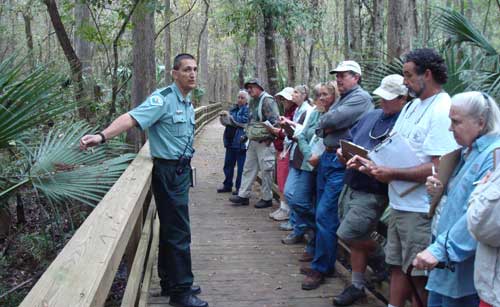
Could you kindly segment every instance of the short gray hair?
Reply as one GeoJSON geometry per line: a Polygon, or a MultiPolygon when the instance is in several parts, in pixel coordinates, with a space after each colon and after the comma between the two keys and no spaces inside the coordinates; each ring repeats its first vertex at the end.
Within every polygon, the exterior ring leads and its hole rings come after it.
{"type": "Polygon", "coordinates": [[[452,105],[461,109],[469,116],[478,120],[482,117],[485,122],[485,126],[481,134],[483,135],[488,134],[500,134],[500,110],[493,98],[485,93],[476,91],[471,91],[457,94],[452,97],[452,105]]]}
{"type": "Polygon", "coordinates": [[[249,103],[250,97],[249,93],[245,90],[244,89],[240,89],[238,95],[243,93],[245,97],[247,103],[249,103]]]}

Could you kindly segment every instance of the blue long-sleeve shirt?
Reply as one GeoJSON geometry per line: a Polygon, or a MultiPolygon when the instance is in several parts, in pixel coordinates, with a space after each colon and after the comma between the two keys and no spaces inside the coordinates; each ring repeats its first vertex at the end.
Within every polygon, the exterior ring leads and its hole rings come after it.
{"type": "MultiPolygon", "coordinates": [[[[223,140],[224,142],[224,146],[227,148],[244,150],[246,147],[245,142],[241,143],[241,139],[245,134],[244,128],[236,126],[231,126],[226,127],[223,140]]],[[[247,124],[249,120],[249,108],[247,104],[240,106],[236,105],[229,110],[230,115],[234,121],[240,124],[247,124]]]]}
{"type": "Polygon", "coordinates": [[[440,262],[448,260],[455,263],[455,272],[445,269],[435,269],[431,271],[427,285],[427,289],[448,297],[457,298],[477,293],[473,282],[474,258],[477,242],[469,233],[467,227],[466,213],[468,205],[468,200],[474,188],[473,182],[482,178],[493,167],[493,149],[500,146],[500,135],[486,135],[479,138],[473,143],[470,152],[465,157],[466,148],[462,152],[462,157],[447,187],[447,199],[443,206],[437,228],[437,237],[428,249],[440,262]]]}

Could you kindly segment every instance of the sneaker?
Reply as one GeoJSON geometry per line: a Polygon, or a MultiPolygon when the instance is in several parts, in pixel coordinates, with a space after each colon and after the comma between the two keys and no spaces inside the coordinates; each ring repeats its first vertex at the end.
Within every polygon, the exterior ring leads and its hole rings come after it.
{"type": "Polygon", "coordinates": [[[285,231],[289,231],[293,230],[293,227],[291,223],[289,222],[291,221],[287,221],[287,222],[282,223],[279,225],[279,229],[285,231]]]}
{"type": "Polygon", "coordinates": [[[249,198],[239,197],[237,194],[236,196],[232,196],[228,199],[233,203],[233,206],[248,206],[249,204],[249,198]]]}
{"type": "Polygon", "coordinates": [[[289,219],[289,211],[279,208],[278,211],[272,218],[277,221],[284,221],[289,219]]]}
{"type": "Polygon", "coordinates": [[[232,188],[228,187],[222,187],[217,189],[217,193],[227,193],[232,192],[232,188]]]}
{"type": "Polygon", "coordinates": [[[278,209],[274,211],[269,214],[269,218],[274,219],[274,216],[279,213],[279,212],[283,209],[279,208],[278,209]]]}
{"type": "Polygon", "coordinates": [[[298,258],[299,262],[311,262],[313,260],[314,256],[307,252],[305,252],[298,258]]]}
{"type": "Polygon", "coordinates": [[[360,289],[356,288],[353,284],[345,289],[344,290],[340,295],[334,297],[333,302],[334,306],[348,306],[360,299],[366,297],[366,292],[365,294],[364,289],[360,289]]]}
{"type": "Polygon", "coordinates": [[[301,286],[303,290],[312,290],[318,288],[324,281],[324,277],[322,273],[318,271],[312,270],[306,276],[303,281],[301,286]]]}
{"type": "Polygon", "coordinates": [[[260,209],[271,207],[272,207],[272,200],[266,200],[260,199],[254,206],[255,208],[260,209]]]}
{"type": "Polygon", "coordinates": [[[291,233],[286,236],[286,237],[281,240],[283,244],[288,245],[296,244],[304,242],[303,241],[303,236],[296,236],[295,234],[291,233]]]}

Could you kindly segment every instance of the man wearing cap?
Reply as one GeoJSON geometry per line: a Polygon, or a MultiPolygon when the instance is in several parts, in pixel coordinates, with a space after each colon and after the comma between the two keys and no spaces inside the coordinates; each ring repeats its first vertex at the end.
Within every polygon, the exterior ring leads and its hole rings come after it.
{"type": "MultiPolygon", "coordinates": [[[[351,248],[352,284],[340,294],[334,297],[334,305],[339,306],[349,306],[359,299],[365,297],[366,280],[364,276],[369,256],[376,266],[383,267],[385,263],[382,248],[377,242],[370,238],[371,233],[376,230],[380,218],[387,204],[387,184],[378,181],[374,178],[349,167],[345,172],[344,187],[339,200],[339,211],[342,220],[336,234],[351,248]]],[[[380,103],[381,109],[377,109],[365,114],[350,131],[352,136],[352,142],[368,150],[372,149],[386,139],[398,117],[401,110],[406,102],[407,88],[403,83],[404,79],[401,75],[394,74],[384,78],[379,86],[373,93],[381,98],[380,103]]],[[[336,151],[338,158],[344,165],[346,161],[340,148],[336,151]]]]}
{"type": "Polygon", "coordinates": [[[361,69],[355,61],[345,61],[340,63],[336,69],[330,72],[337,74],[337,83],[340,94],[340,99],[334,103],[325,114],[321,116],[316,134],[324,140],[325,152],[321,155],[318,168],[317,181],[316,228],[317,233],[314,248],[314,257],[310,267],[303,267],[300,273],[305,273],[306,277],[302,284],[302,289],[308,290],[318,288],[326,276],[333,275],[336,261],[336,232],[339,224],[338,217],[338,198],[342,188],[345,167],[337,158],[336,153],[340,139],[349,138],[349,129],[367,112],[373,109],[372,97],[359,86],[361,75],[361,69]]]}
{"type": "Polygon", "coordinates": [[[426,248],[430,243],[431,236],[430,227],[431,221],[427,216],[429,209],[429,200],[424,184],[427,177],[432,175],[432,165],[438,162],[439,157],[457,148],[458,146],[449,130],[450,120],[448,116],[451,104],[450,96],[442,90],[442,86],[447,80],[447,70],[444,60],[434,49],[414,49],[406,55],[403,67],[404,82],[408,89],[410,95],[418,98],[405,106],[394,126],[393,130],[407,141],[422,163],[414,167],[408,168],[386,167],[378,166],[363,158],[356,157],[350,160],[347,165],[355,163],[358,170],[368,173],[378,180],[389,184],[389,194],[390,216],[386,248],[386,262],[391,266],[390,307],[403,307],[405,302],[412,294],[414,301],[427,302],[427,294],[425,287],[427,280],[427,272],[423,270],[411,270],[411,283],[406,276],[417,253],[426,248]],[[394,188],[398,180],[422,183],[408,193],[401,195],[394,188]],[[418,293],[412,293],[412,283],[418,293]],[[358,159],[367,166],[356,163],[358,159]]]}
{"type": "Polygon", "coordinates": [[[362,73],[360,65],[356,61],[347,60],[340,63],[334,70],[330,71],[330,74],[335,74],[339,92],[340,92],[340,100],[333,105],[330,109],[321,119],[320,126],[326,129],[340,131],[348,129],[354,125],[366,111],[373,109],[373,102],[371,96],[360,86],[362,73]]]}
{"type": "MultiPolygon", "coordinates": [[[[242,182],[238,194],[228,199],[236,206],[244,206],[249,205],[249,200],[253,183],[260,169],[261,172],[262,186],[262,197],[255,205],[256,208],[266,208],[272,206],[272,193],[273,173],[275,161],[275,150],[272,142],[274,138],[270,132],[269,137],[253,141],[251,135],[248,135],[249,141],[246,160],[244,165],[242,182]]],[[[279,121],[279,109],[273,97],[266,92],[258,79],[251,79],[245,83],[245,87],[252,99],[249,106],[250,117],[249,122],[249,129],[258,123],[267,122],[274,126],[279,121]]]]}

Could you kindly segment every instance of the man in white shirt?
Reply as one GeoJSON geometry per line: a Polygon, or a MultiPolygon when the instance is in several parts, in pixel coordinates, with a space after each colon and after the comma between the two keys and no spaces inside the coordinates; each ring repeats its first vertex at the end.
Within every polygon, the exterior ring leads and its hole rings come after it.
{"type": "MultiPolygon", "coordinates": [[[[414,167],[408,168],[394,168],[378,166],[366,160],[362,162],[371,164],[367,168],[356,162],[357,157],[348,162],[348,166],[357,168],[372,175],[378,180],[389,184],[389,201],[391,209],[386,250],[386,262],[391,266],[390,307],[403,307],[405,300],[412,296],[410,281],[405,275],[417,253],[427,247],[431,239],[430,225],[431,221],[427,216],[429,209],[429,200],[424,184],[427,176],[432,175],[432,166],[442,155],[451,151],[458,147],[449,129],[450,121],[448,116],[451,103],[450,96],[442,90],[442,86],[447,80],[447,70],[444,61],[440,55],[432,49],[416,49],[406,55],[403,67],[404,84],[408,87],[410,95],[418,98],[405,106],[394,126],[393,130],[409,142],[410,146],[422,163],[414,167]],[[420,183],[417,188],[406,194],[400,195],[394,188],[395,180],[400,180],[420,183]]],[[[418,292],[418,299],[413,292],[414,300],[419,299],[426,305],[427,299],[427,294],[425,290],[427,279],[425,271],[412,270],[412,280],[418,292]]]]}

